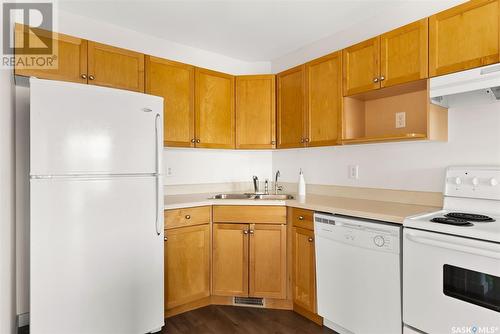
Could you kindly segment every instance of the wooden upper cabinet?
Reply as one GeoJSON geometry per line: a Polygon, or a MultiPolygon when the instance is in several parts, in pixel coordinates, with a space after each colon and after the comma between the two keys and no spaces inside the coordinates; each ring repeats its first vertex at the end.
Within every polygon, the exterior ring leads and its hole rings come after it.
{"type": "Polygon", "coordinates": [[[292,268],[293,303],[312,313],[316,313],[316,281],[314,233],[315,231],[297,227],[293,227],[292,248],[292,268]]]}
{"type": "Polygon", "coordinates": [[[245,149],[266,149],[275,147],[276,122],[275,79],[275,75],[249,75],[236,77],[236,142],[236,148],[245,149]]]}
{"type": "Polygon", "coordinates": [[[165,310],[197,300],[210,295],[210,224],[204,225],[178,228],[165,231],[167,239],[164,249],[165,283],[164,287],[165,297],[165,310]]]}
{"type": "Polygon", "coordinates": [[[16,24],[15,29],[15,45],[23,45],[23,40],[37,38],[40,43],[46,44],[52,39],[54,53],[57,57],[56,62],[57,67],[53,69],[24,68],[21,66],[15,66],[15,75],[27,76],[31,76],[43,79],[57,80],[81,83],[87,83],[87,41],[75,37],[34,28],[24,30],[25,25],[16,24]],[[38,32],[36,38],[32,31],[38,32]]]}
{"type": "Polygon", "coordinates": [[[381,63],[380,78],[381,86],[385,87],[426,78],[428,77],[428,19],[426,18],[384,34],[380,38],[380,55],[381,63]]]}
{"type": "Polygon", "coordinates": [[[196,146],[207,148],[234,148],[235,144],[235,124],[234,101],[234,76],[201,68],[196,68],[195,73],[195,110],[196,146]]]}
{"type": "Polygon", "coordinates": [[[183,147],[194,147],[195,138],[194,129],[194,73],[195,71],[193,66],[150,56],[146,56],[146,93],[163,97],[164,101],[164,146],[183,147]]]}
{"type": "Polygon", "coordinates": [[[341,52],[337,52],[312,61],[306,64],[306,121],[306,142],[308,146],[321,146],[336,145],[340,135],[340,118],[342,107],[342,67],[341,62],[342,56],[341,52]]]}
{"type": "Polygon", "coordinates": [[[277,148],[284,148],[303,147],[305,144],[304,130],[305,106],[305,65],[301,65],[280,73],[277,76],[278,104],[278,109],[277,118],[278,128],[277,135],[278,137],[277,148]]]}
{"type": "Polygon", "coordinates": [[[213,241],[212,288],[212,294],[222,296],[248,296],[248,254],[249,250],[248,243],[248,224],[223,224],[217,223],[213,225],[213,241]]]}
{"type": "Polygon", "coordinates": [[[429,17],[429,70],[431,77],[499,62],[499,32],[500,4],[499,0],[474,0],[429,17]]]}
{"type": "Polygon", "coordinates": [[[88,83],[90,84],[140,92],[144,92],[144,55],[136,52],[107,45],[89,41],[88,44],[88,83]]]}
{"type": "Polygon", "coordinates": [[[274,298],[281,299],[286,298],[286,225],[256,224],[251,224],[249,236],[250,240],[249,285],[249,296],[254,297],[274,298]]]}
{"type": "Polygon", "coordinates": [[[344,95],[350,95],[367,91],[374,89],[380,88],[380,83],[379,79],[380,73],[379,57],[380,51],[380,37],[376,37],[347,48],[343,50],[343,91],[344,95]]]}

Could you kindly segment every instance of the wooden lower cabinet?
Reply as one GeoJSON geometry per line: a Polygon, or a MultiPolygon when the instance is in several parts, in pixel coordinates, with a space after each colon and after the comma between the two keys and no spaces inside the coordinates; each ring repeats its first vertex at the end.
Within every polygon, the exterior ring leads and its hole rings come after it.
{"type": "Polygon", "coordinates": [[[293,262],[292,276],[293,288],[293,299],[294,303],[313,313],[316,313],[316,303],[315,260],[314,231],[305,229],[298,227],[293,227],[293,238],[292,242],[293,246],[292,254],[293,262]]]}
{"type": "Polygon", "coordinates": [[[210,295],[210,224],[203,225],[175,228],[165,231],[165,254],[164,258],[165,278],[164,293],[165,291],[165,311],[201,299],[210,295]]]}
{"type": "Polygon", "coordinates": [[[226,296],[259,297],[263,298],[286,299],[286,226],[282,224],[269,224],[213,223],[213,264],[212,268],[213,282],[212,295],[226,296]]]}
{"type": "Polygon", "coordinates": [[[300,314],[319,324],[322,324],[322,318],[317,313],[316,275],[315,258],[315,244],[313,224],[313,212],[302,209],[288,208],[289,223],[293,224],[292,229],[292,250],[291,254],[292,260],[292,284],[293,306],[294,310],[300,314]]]}
{"type": "Polygon", "coordinates": [[[213,224],[213,260],[212,271],[213,283],[212,294],[222,296],[248,296],[248,242],[248,224],[213,224]]]}
{"type": "Polygon", "coordinates": [[[249,260],[249,296],[282,299],[286,298],[286,225],[256,224],[251,224],[249,236],[250,241],[249,244],[250,253],[249,260]]]}

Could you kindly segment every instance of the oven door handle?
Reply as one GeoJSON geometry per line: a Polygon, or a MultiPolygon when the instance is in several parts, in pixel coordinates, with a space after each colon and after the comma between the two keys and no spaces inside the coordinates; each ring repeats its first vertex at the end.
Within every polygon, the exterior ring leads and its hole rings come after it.
{"type": "Polygon", "coordinates": [[[500,252],[496,249],[484,247],[476,246],[472,246],[453,243],[436,238],[418,236],[408,233],[406,236],[407,239],[413,242],[427,245],[457,251],[470,254],[487,257],[495,259],[500,259],[500,252]]]}

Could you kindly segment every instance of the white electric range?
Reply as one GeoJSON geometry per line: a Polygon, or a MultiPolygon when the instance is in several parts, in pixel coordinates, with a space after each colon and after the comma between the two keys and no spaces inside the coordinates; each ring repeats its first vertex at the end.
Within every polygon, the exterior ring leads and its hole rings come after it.
{"type": "Polygon", "coordinates": [[[496,167],[449,167],[446,172],[443,209],[435,212],[407,218],[404,222],[403,241],[403,309],[404,333],[422,333],[434,334],[457,333],[473,333],[500,334],[500,166],[496,167]]]}

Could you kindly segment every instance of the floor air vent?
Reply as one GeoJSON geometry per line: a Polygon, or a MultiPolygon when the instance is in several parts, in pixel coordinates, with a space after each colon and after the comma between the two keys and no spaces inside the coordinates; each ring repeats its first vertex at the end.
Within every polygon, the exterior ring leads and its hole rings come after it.
{"type": "Polygon", "coordinates": [[[234,297],[233,300],[233,305],[240,306],[259,307],[264,307],[264,300],[263,298],[243,297],[234,297]]]}

